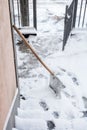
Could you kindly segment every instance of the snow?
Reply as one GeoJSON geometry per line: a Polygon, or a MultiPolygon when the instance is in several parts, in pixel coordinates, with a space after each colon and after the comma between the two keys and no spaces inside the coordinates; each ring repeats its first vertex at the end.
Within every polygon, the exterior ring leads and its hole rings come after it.
{"type": "Polygon", "coordinates": [[[42,108],[41,110],[39,109],[35,110],[37,109],[33,110],[27,110],[25,111],[19,108],[18,109],[18,116],[22,118],[26,118],[25,119],[27,118],[32,119],[36,118],[37,119],[41,119],[50,120],[54,119],[54,115],[50,114],[52,113],[48,111],[42,111],[42,108]]]}
{"type": "Polygon", "coordinates": [[[23,130],[47,130],[47,126],[45,121],[40,119],[24,119],[17,117],[16,118],[16,124],[15,122],[16,128],[23,130]]]}
{"type": "Polygon", "coordinates": [[[18,113],[19,117],[16,117],[16,123],[17,129],[26,130],[46,130],[47,128],[46,119],[52,119],[55,125],[55,130],[86,130],[87,128],[87,119],[84,114],[85,111],[87,111],[87,78],[86,80],[87,74],[87,28],[85,29],[75,29],[71,32],[72,36],[70,36],[67,43],[64,51],[61,51],[62,47],[64,23],[65,4],[66,6],[67,2],[70,2],[68,0],[56,1],[50,0],[44,1],[38,0],[38,15],[38,19],[37,24],[38,22],[38,27],[37,36],[31,36],[27,39],[30,43],[35,49],[36,51],[47,65],[56,75],[63,83],[65,87],[61,89],[60,90],[60,96],[58,97],[52,90],[49,86],[50,80],[50,74],[45,69],[36,59],[31,53],[25,46],[21,44],[19,45],[17,44],[18,67],[19,79],[21,99],[20,102],[20,109],[18,109],[18,113]],[[57,119],[55,119],[55,111],[58,115],[57,119]],[[22,99],[25,98],[25,100],[22,99]],[[41,127],[42,129],[39,128],[41,127]]]}
{"type": "Polygon", "coordinates": [[[19,129],[13,128],[11,129],[13,130],[17,130],[19,129]]]}

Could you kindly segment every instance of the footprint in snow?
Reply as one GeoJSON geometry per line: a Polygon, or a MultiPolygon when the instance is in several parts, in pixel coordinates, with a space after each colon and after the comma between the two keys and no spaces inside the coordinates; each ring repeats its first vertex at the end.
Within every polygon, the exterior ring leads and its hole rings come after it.
{"type": "Polygon", "coordinates": [[[26,98],[21,94],[20,93],[20,97],[22,100],[26,100],[26,98]]]}
{"type": "Polygon", "coordinates": [[[49,108],[45,101],[41,101],[40,104],[41,107],[46,111],[50,110],[49,109],[49,108]]]}
{"type": "Polygon", "coordinates": [[[78,81],[76,77],[72,77],[73,82],[77,85],[79,85],[78,81]]]}
{"type": "Polygon", "coordinates": [[[85,108],[87,108],[87,97],[82,97],[84,104],[85,108]]]}
{"type": "Polygon", "coordinates": [[[59,115],[57,111],[55,111],[52,113],[53,115],[56,119],[59,118],[59,115]]]}
{"type": "Polygon", "coordinates": [[[79,85],[79,82],[77,78],[73,73],[69,72],[62,68],[60,68],[61,70],[62,71],[66,73],[72,80],[75,85],[79,85]]]}
{"type": "Polygon", "coordinates": [[[87,117],[87,111],[83,111],[83,117],[87,117]]]}
{"type": "Polygon", "coordinates": [[[61,71],[66,72],[66,70],[62,68],[61,69],[60,67],[61,71]]]}
{"type": "Polygon", "coordinates": [[[53,121],[47,121],[48,130],[53,130],[55,127],[55,125],[53,121]]]}
{"type": "Polygon", "coordinates": [[[38,77],[40,78],[44,78],[44,75],[43,74],[39,74],[38,77]]]}
{"type": "Polygon", "coordinates": [[[73,73],[67,72],[68,76],[70,76],[74,84],[75,83],[77,85],[79,85],[79,82],[75,75],[73,73]]]}

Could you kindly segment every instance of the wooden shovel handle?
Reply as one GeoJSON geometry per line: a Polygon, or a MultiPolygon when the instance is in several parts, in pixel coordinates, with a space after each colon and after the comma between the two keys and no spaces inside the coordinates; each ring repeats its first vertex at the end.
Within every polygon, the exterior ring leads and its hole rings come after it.
{"type": "Polygon", "coordinates": [[[28,42],[22,34],[14,24],[13,27],[22,39],[27,46],[32,52],[39,61],[45,68],[51,75],[55,75],[54,74],[47,66],[41,59],[37,54],[35,51],[28,42]]]}

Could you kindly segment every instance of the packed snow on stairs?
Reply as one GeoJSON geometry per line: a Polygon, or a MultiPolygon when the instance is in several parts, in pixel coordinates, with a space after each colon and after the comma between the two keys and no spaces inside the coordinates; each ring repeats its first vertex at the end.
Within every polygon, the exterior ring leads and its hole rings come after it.
{"type": "Polygon", "coordinates": [[[21,87],[22,91],[20,97],[21,97],[21,101],[20,108],[18,108],[18,114],[15,118],[15,125],[16,129],[21,130],[84,130],[82,129],[87,130],[87,93],[86,89],[87,89],[86,83],[87,71],[86,69],[87,63],[86,59],[87,55],[87,43],[86,45],[87,37],[87,33],[84,29],[84,31],[80,30],[76,30],[72,32],[73,34],[69,39],[68,41],[64,52],[58,52],[47,57],[46,62],[50,63],[50,67],[54,67],[54,70],[58,71],[58,75],[64,82],[66,86],[62,91],[61,89],[61,97],[60,99],[53,94],[50,90],[48,86],[49,78],[48,79],[49,76],[45,70],[41,67],[32,70],[31,73],[36,75],[35,76],[33,82],[29,80],[29,82],[32,85],[29,89],[29,85],[24,82],[24,85],[22,79],[21,80],[22,85],[26,87],[21,87]],[[78,60],[77,64],[74,62],[78,60]],[[84,100],[82,99],[85,99],[85,103],[84,105],[84,100]],[[56,62],[59,61],[59,63],[56,62]]]}
{"type": "Polygon", "coordinates": [[[37,52],[51,69],[55,72],[56,72],[57,76],[64,82],[65,86],[65,88],[61,90],[61,98],[55,96],[55,95],[49,87],[49,75],[47,71],[40,65],[31,53],[24,45],[25,44],[17,44],[18,64],[19,77],[20,91],[20,108],[18,108],[18,113],[15,118],[15,128],[12,129],[15,130],[87,130],[87,84],[87,79],[86,81],[87,73],[87,31],[77,30],[73,31],[72,34],[67,43],[64,52],[61,51],[62,40],[64,16],[65,7],[65,3],[61,0],[59,5],[58,0],[53,1],[53,0],[47,0],[48,2],[49,3],[43,6],[44,8],[38,6],[38,32],[36,37],[30,36],[28,40],[29,40],[32,45],[33,45],[37,52]],[[59,20],[57,16],[61,16],[61,20],[59,20]],[[51,1],[52,4],[49,4],[50,2],[51,1]]]}
{"type": "MultiPolygon", "coordinates": [[[[51,110],[47,111],[49,110],[42,111],[41,109],[37,109],[37,111],[34,106],[33,110],[28,109],[24,106],[23,108],[23,106],[20,108],[18,108],[18,114],[15,118],[15,126],[16,128],[11,129],[14,130],[79,130],[80,127],[80,130],[83,130],[83,127],[87,128],[87,122],[86,124],[87,119],[83,120],[82,118],[78,119],[68,120],[61,118],[59,118],[59,116],[58,112],[51,110]],[[80,124],[82,126],[79,126],[79,122],[80,124]],[[71,126],[73,125],[74,127],[71,126]]],[[[30,101],[26,101],[26,104],[30,105],[27,103],[30,101]]],[[[35,103],[34,99],[33,100],[35,103]]],[[[35,105],[34,103],[33,105],[35,105]]],[[[86,130],[85,128],[84,130],[86,130]]]]}

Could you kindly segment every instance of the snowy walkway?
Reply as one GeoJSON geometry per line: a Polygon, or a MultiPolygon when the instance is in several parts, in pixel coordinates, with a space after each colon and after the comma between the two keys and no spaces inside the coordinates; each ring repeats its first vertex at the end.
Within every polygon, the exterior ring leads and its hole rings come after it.
{"type": "MultiPolygon", "coordinates": [[[[85,30],[76,30],[72,32],[73,36],[69,39],[64,52],[61,51],[62,46],[63,32],[64,13],[65,9],[66,1],[64,5],[64,3],[59,3],[55,5],[56,1],[57,0],[55,0],[54,4],[50,6],[48,4],[43,8],[39,8],[38,6],[38,35],[35,37],[32,36],[28,39],[37,52],[40,56],[45,62],[57,75],[64,82],[65,86],[65,88],[61,90],[61,100],[60,98],[55,96],[55,95],[49,87],[49,74],[41,65],[31,53],[23,44],[17,45],[18,61],[19,76],[20,90],[21,96],[20,94],[21,102],[20,107],[18,110],[18,115],[16,118],[16,128],[19,130],[87,130],[87,90],[86,92],[87,86],[86,87],[87,81],[86,82],[87,73],[87,43],[86,45],[87,37],[87,31],[85,30]]],[[[47,2],[49,3],[51,1],[50,0],[47,2]]]]}

